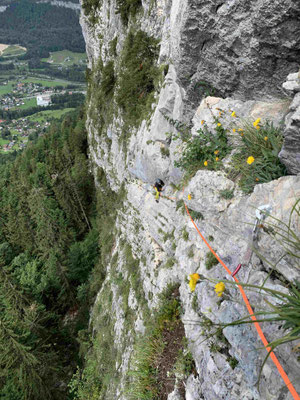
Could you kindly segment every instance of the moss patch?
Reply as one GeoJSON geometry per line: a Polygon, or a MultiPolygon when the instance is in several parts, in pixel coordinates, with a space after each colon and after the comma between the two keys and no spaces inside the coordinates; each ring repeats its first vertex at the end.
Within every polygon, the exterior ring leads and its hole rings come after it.
{"type": "Polygon", "coordinates": [[[207,270],[209,270],[213,268],[214,266],[218,265],[219,262],[214,255],[210,252],[208,252],[206,256],[206,258],[205,265],[207,270]]]}

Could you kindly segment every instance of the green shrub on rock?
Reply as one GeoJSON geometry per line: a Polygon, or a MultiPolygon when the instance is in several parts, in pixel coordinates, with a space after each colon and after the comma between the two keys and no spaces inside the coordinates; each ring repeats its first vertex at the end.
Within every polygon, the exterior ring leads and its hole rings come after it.
{"type": "Polygon", "coordinates": [[[120,14],[123,24],[127,26],[128,25],[129,17],[131,16],[135,16],[138,10],[142,5],[142,4],[141,0],[117,0],[116,9],[116,14],[120,14]]]}
{"type": "Polygon", "coordinates": [[[156,63],[159,51],[158,41],[152,37],[149,37],[145,32],[141,31],[136,32],[130,31],[125,41],[121,57],[120,70],[118,81],[118,89],[116,97],[117,105],[120,107],[124,121],[129,126],[137,126],[145,116],[147,114],[147,110],[151,111],[151,105],[154,99],[153,96],[155,90],[156,82],[161,73],[156,63]]]}
{"type": "Polygon", "coordinates": [[[242,190],[246,193],[251,193],[256,184],[269,182],[282,176],[287,175],[286,169],[279,159],[278,155],[282,147],[283,137],[281,130],[273,126],[273,124],[267,122],[265,125],[259,125],[260,118],[252,124],[248,123],[244,123],[242,128],[239,129],[242,141],[238,152],[232,157],[232,169],[231,174],[235,170],[238,174],[239,184],[242,190]]]}

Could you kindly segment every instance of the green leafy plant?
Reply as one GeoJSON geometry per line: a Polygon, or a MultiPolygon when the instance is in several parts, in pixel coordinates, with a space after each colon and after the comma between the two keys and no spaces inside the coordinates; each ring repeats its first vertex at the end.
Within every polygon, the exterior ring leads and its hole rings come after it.
{"type": "Polygon", "coordinates": [[[168,147],[164,146],[160,148],[161,155],[164,157],[168,157],[170,156],[170,152],[168,147]]]}
{"type": "Polygon", "coordinates": [[[221,197],[225,199],[232,199],[234,196],[234,189],[224,189],[219,192],[220,196],[221,197]]]}
{"type": "Polygon", "coordinates": [[[166,269],[167,268],[171,268],[175,265],[176,261],[177,260],[173,257],[169,257],[171,258],[168,258],[165,264],[166,269]]]}
{"type": "Polygon", "coordinates": [[[216,133],[214,134],[208,130],[207,126],[204,123],[202,128],[198,130],[198,136],[190,136],[185,142],[183,151],[181,152],[181,156],[179,160],[175,162],[175,166],[185,171],[187,175],[192,176],[200,169],[216,170],[220,168],[221,160],[229,153],[231,149],[228,143],[226,129],[221,124],[218,119],[214,117],[216,127],[215,129],[216,133]]]}
{"type": "Polygon", "coordinates": [[[84,11],[84,13],[88,18],[89,16],[89,22],[93,25],[95,24],[97,20],[96,15],[96,10],[101,6],[102,2],[102,0],[83,0],[82,6],[84,11]]]}
{"type": "Polygon", "coordinates": [[[176,140],[179,138],[184,141],[188,140],[189,139],[191,135],[190,130],[191,130],[191,126],[183,122],[184,121],[175,120],[164,113],[160,111],[164,118],[168,121],[170,125],[174,126],[176,130],[179,133],[173,132],[166,132],[166,135],[169,140],[176,140]]]}
{"type": "Polygon", "coordinates": [[[191,216],[194,220],[203,220],[204,218],[203,214],[200,212],[192,210],[189,210],[189,212],[191,216]]]}
{"type": "Polygon", "coordinates": [[[184,241],[188,241],[189,240],[189,236],[188,231],[187,233],[185,226],[182,230],[182,237],[184,241]]]}
{"type": "Polygon", "coordinates": [[[219,263],[215,256],[210,252],[208,252],[206,256],[206,258],[205,265],[207,270],[209,270],[211,269],[219,263]]]}
{"type": "Polygon", "coordinates": [[[176,202],[176,211],[179,211],[180,210],[183,216],[185,213],[185,208],[184,201],[182,199],[176,202]]]}
{"type": "Polygon", "coordinates": [[[193,258],[194,256],[194,252],[193,247],[191,247],[188,252],[188,258],[193,258]]]}
{"type": "Polygon", "coordinates": [[[116,5],[116,14],[120,14],[123,24],[127,26],[130,16],[134,17],[138,11],[142,4],[141,0],[117,0],[116,5]]]}
{"type": "Polygon", "coordinates": [[[196,93],[202,97],[212,96],[216,96],[218,91],[209,83],[205,81],[198,81],[194,83],[193,89],[196,93]]]}
{"type": "Polygon", "coordinates": [[[231,163],[233,172],[237,171],[240,188],[246,193],[251,193],[256,184],[269,182],[282,176],[287,175],[287,171],[285,167],[278,158],[278,154],[282,148],[283,138],[281,130],[268,122],[264,125],[256,127],[249,123],[244,122],[241,133],[241,144],[238,152],[234,154],[231,163]],[[249,157],[254,158],[249,160],[249,157]]]}

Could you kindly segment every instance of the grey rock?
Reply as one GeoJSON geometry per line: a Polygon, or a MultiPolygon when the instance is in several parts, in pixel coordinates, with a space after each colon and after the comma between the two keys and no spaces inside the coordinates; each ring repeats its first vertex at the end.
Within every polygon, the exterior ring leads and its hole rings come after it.
{"type": "Polygon", "coordinates": [[[175,27],[179,39],[180,56],[174,59],[180,82],[186,91],[187,95],[185,99],[185,111],[191,116],[190,110],[195,110],[196,106],[207,91],[224,96],[234,96],[243,99],[258,99],[281,95],[280,87],[286,76],[287,72],[295,70],[299,67],[299,56],[300,44],[298,35],[300,6],[298,2],[273,0],[246,2],[227,0],[223,2],[208,1],[204,3],[196,1],[185,1],[181,2],[184,13],[182,22],[175,27]]]}
{"type": "Polygon", "coordinates": [[[300,76],[299,77],[299,73],[292,73],[288,75],[286,79],[288,80],[286,81],[295,81],[299,80],[300,76]]]}
{"type": "MultiPolygon", "coordinates": [[[[289,173],[294,174],[300,174],[300,93],[296,93],[292,102],[290,106],[290,113],[288,113],[285,119],[284,142],[281,152],[279,153],[279,157],[282,162],[286,166],[289,173]]],[[[287,81],[283,85],[284,88],[291,87],[294,89],[291,92],[300,92],[300,85],[299,74],[290,74],[287,81]]]]}
{"type": "Polygon", "coordinates": [[[201,385],[199,379],[194,377],[192,374],[188,379],[186,383],[186,400],[204,400],[204,397],[202,396],[201,385]]]}
{"type": "Polygon", "coordinates": [[[288,81],[284,82],[282,86],[286,91],[294,93],[295,92],[300,92],[300,84],[297,78],[297,82],[296,80],[292,81],[288,81]]]}
{"type": "Polygon", "coordinates": [[[166,400],[183,400],[183,399],[179,392],[177,388],[175,388],[173,392],[168,395],[168,399],[166,400]]]}
{"type": "Polygon", "coordinates": [[[292,111],[296,111],[296,110],[300,105],[300,93],[296,93],[296,94],[293,99],[291,104],[290,105],[289,110],[292,111]]]}

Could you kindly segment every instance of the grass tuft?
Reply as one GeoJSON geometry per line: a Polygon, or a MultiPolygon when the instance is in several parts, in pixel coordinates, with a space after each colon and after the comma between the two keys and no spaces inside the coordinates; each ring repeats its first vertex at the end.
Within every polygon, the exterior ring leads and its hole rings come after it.
{"type": "Polygon", "coordinates": [[[215,256],[210,252],[208,252],[206,256],[206,258],[205,265],[207,270],[209,270],[211,269],[219,263],[215,256]]]}
{"type": "Polygon", "coordinates": [[[266,124],[258,129],[249,123],[244,123],[242,134],[242,142],[238,152],[233,155],[231,164],[232,166],[231,175],[235,170],[238,175],[239,184],[242,190],[246,193],[251,193],[253,190],[256,184],[265,183],[269,182],[282,176],[287,175],[287,171],[285,167],[278,158],[278,155],[282,147],[283,141],[283,136],[281,131],[279,128],[275,128],[272,123],[267,122],[266,124]],[[246,163],[249,157],[253,157],[254,161],[250,164],[246,163]]]}
{"type": "Polygon", "coordinates": [[[221,198],[228,199],[232,199],[234,196],[234,189],[224,189],[219,192],[221,198]]]}

